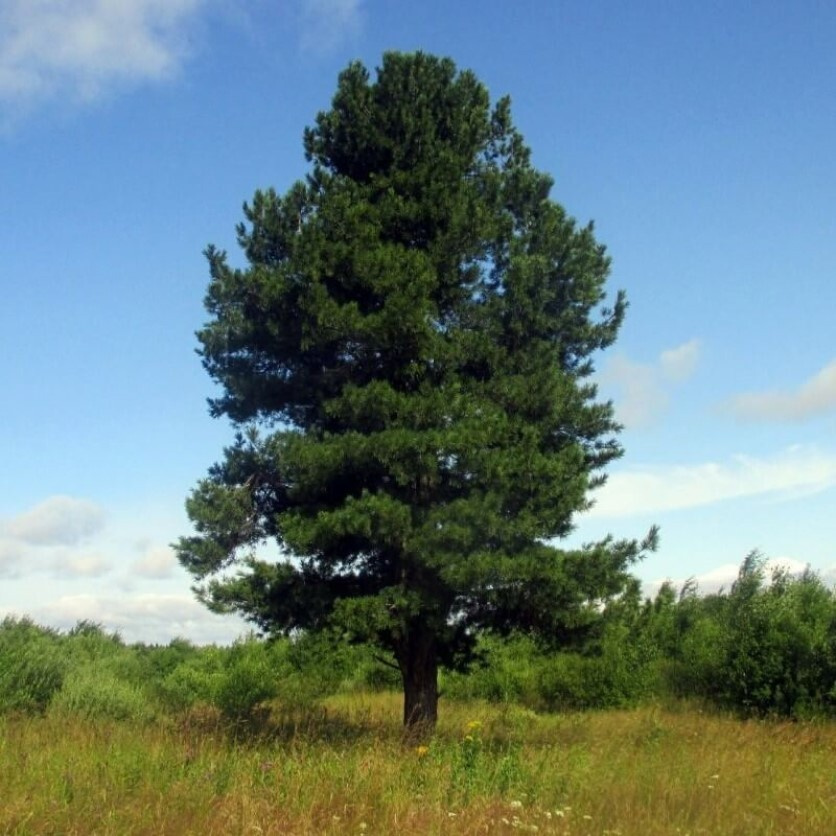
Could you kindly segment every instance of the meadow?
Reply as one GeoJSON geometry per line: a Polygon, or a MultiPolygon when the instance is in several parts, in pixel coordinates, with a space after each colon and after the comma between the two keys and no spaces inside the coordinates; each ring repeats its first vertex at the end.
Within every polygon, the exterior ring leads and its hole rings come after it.
{"type": "Polygon", "coordinates": [[[0,621],[0,834],[425,834],[438,833],[675,834],[836,834],[836,592],[808,573],[796,578],[778,573],[769,585],[750,559],[730,592],[706,597],[664,586],[654,600],[642,601],[635,590],[594,611],[597,620],[582,645],[554,647],[523,635],[479,636],[479,662],[468,671],[442,671],[439,727],[421,739],[404,737],[398,674],[374,648],[349,643],[339,633],[245,638],[228,647],[197,647],[181,639],[162,645],[128,644],[96,623],[81,622],[66,633],[13,617],[0,621]]]}
{"type": "Polygon", "coordinates": [[[0,720],[0,832],[7,834],[168,834],[488,833],[659,834],[830,834],[836,832],[836,727],[833,723],[742,720],[683,703],[627,709],[541,715],[514,705],[496,705],[478,701],[444,702],[438,731],[425,745],[405,743],[399,723],[399,694],[380,693],[333,696],[308,709],[272,707],[244,726],[227,724],[215,710],[196,709],[179,718],[142,723],[45,716],[8,715],[0,720]]]}

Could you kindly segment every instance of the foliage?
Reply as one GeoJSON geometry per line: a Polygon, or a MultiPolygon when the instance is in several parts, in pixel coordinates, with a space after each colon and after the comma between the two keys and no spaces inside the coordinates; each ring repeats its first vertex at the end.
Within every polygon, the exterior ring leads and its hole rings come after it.
{"type": "Polygon", "coordinates": [[[783,569],[776,569],[767,584],[764,556],[754,551],[743,560],[738,577],[729,593],[699,598],[692,588],[686,588],[676,605],[665,599],[661,614],[656,605],[648,620],[669,662],[669,681],[677,695],[705,697],[719,704],[749,714],[801,717],[836,713],[836,590],[827,588],[810,569],[796,577],[783,569]]]}
{"type": "Polygon", "coordinates": [[[816,575],[809,571],[796,578],[780,569],[773,572],[771,585],[765,586],[763,557],[753,552],[744,562],[722,612],[725,632],[715,694],[726,703],[752,713],[802,716],[824,709],[830,712],[836,711],[836,595],[825,587],[816,575]]]}
{"type": "Polygon", "coordinates": [[[207,647],[192,655],[170,670],[166,670],[156,684],[156,692],[160,701],[170,712],[184,712],[200,703],[212,705],[218,689],[217,681],[223,677],[225,650],[214,647],[207,647]]]}
{"type": "Polygon", "coordinates": [[[106,662],[94,662],[74,669],[69,673],[60,690],[54,695],[49,708],[50,712],[60,716],[75,715],[91,720],[108,720],[141,722],[153,719],[153,709],[143,688],[119,676],[106,662]]]}
{"type": "Polygon", "coordinates": [[[469,673],[447,673],[442,680],[443,694],[458,699],[480,699],[524,706],[537,711],[558,711],[623,707],[637,704],[658,692],[658,672],[653,660],[643,656],[641,650],[629,637],[623,624],[608,627],[601,639],[588,645],[585,650],[555,652],[543,647],[530,638],[519,634],[505,639],[482,638],[479,645],[480,661],[469,673]]]}
{"type": "Polygon", "coordinates": [[[791,716],[804,716],[822,705],[836,710],[836,598],[810,570],[795,580],[787,571],[776,570],[768,587],[763,586],[762,558],[755,554],[745,561],[728,601],[728,625],[729,641],[720,675],[723,685],[721,696],[730,703],[758,713],[775,713],[791,716]]]}
{"type": "Polygon", "coordinates": [[[304,704],[327,695],[342,691],[369,690],[380,690],[399,686],[399,678],[393,679],[392,661],[379,657],[369,646],[348,644],[340,634],[329,631],[316,633],[305,633],[284,641],[273,641],[274,659],[282,684],[282,702],[304,704]]]}
{"type": "Polygon", "coordinates": [[[6,617],[0,623],[0,713],[7,711],[42,712],[46,709],[53,696],[62,686],[68,665],[60,644],[60,638],[56,631],[37,626],[30,619],[6,617]]]}
{"type": "MultiPolygon", "coordinates": [[[[469,671],[443,671],[441,693],[452,703],[469,699],[501,704],[525,725],[536,713],[626,707],[678,698],[695,699],[748,715],[806,718],[836,716],[836,592],[809,571],[795,577],[781,569],[766,577],[763,557],[754,552],[743,561],[737,581],[729,591],[700,597],[691,581],[678,592],[667,583],[653,600],[642,601],[636,584],[601,609],[584,642],[558,650],[519,630],[503,637],[487,632],[478,633],[474,651],[477,661],[469,671]]],[[[179,639],[166,646],[127,645],[97,625],[83,622],[67,633],[40,627],[28,619],[5,618],[0,624],[0,715],[19,713],[143,722],[154,718],[177,717],[204,706],[234,725],[274,711],[299,717],[334,694],[365,694],[400,687],[393,661],[371,646],[347,644],[339,633],[305,633],[263,641],[250,636],[229,647],[195,647],[179,639]]]]}
{"type": "Polygon", "coordinates": [[[238,610],[269,635],[336,628],[347,638],[375,644],[397,661],[405,689],[405,722],[435,722],[437,665],[458,668],[472,661],[477,632],[522,629],[562,645],[580,640],[597,622],[595,603],[620,594],[641,551],[655,545],[655,531],[645,543],[607,540],[570,552],[552,544],[571,530],[574,513],[589,507],[588,492],[603,482],[602,468],[621,454],[611,404],[598,402],[590,378],[595,354],[615,341],[627,305],[622,293],[604,308],[609,259],[590,226],[580,227],[549,196],[552,180],[531,165],[529,148],[513,125],[507,97],[491,106],[485,86],[445,58],[389,53],[373,81],[360,63],[342,72],[331,109],[319,114],[303,140],[311,172],[282,196],[272,190],[256,192],[237,233],[248,267],[233,269],[222,251],[207,248],[211,279],[205,302],[211,319],[198,334],[205,368],[222,390],[211,403],[212,415],[229,417],[239,430],[235,442],[188,498],[187,509],[198,533],[178,543],[179,558],[200,582],[200,597],[214,610],[238,610]],[[283,556],[277,561],[264,557],[263,543],[276,540],[283,556]]]}
{"type": "Polygon", "coordinates": [[[548,653],[529,638],[518,635],[504,642],[480,640],[484,663],[467,676],[448,675],[444,681],[444,691],[458,698],[478,698],[522,704],[542,711],[625,706],[670,696],[701,699],[744,714],[802,717],[836,715],[836,592],[808,570],[797,577],[780,568],[767,580],[764,557],[754,551],[742,562],[738,579],[729,592],[699,597],[696,585],[689,580],[679,592],[669,583],[662,586],[654,599],[641,604],[636,587],[605,607],[596,629],[583,647],[570,652],[548,653]]]}
{"type": "Polygon", "coordinates": [[[206,648],[186,659],[166,674],[159,685],[158,690],[161,701],[172,710],[182,713],[199,704],[206,704],[218,709],[225,720],[236,722],[252,719],[258,708],[268,701],[276,697],[279,692],[278,681],[280,673],[276,668],[271,648],[249,636],[237,642],[229,648],[206,648]]]}
{"type": "Polygon", "coordinates": [[[195,658],[202,653],[203,649],[197,647],[187,640],[182,638],[176,638],[166,645],[147,645],[139,644],[134,647],[144,679],[151,681],[160,681],[180,666],[195,658]]]}
{"type": "Polygon", "coordinates": [[[237,642],[225,656],[222,674],[216,681],[213,695],[213,702],[220,710],[223,716],[232,720],[242,720],[250,718],[257,707],[278,694],[278,687],[275,672],[271,664],[269,649],[265,644],[252,639],[237,642]]]}

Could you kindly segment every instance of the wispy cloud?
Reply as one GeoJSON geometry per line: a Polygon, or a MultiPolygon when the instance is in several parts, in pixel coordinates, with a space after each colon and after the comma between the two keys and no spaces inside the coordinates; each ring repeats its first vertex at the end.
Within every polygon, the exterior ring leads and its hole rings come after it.
{"type": "Polygon", "coordinates": [[[25,109],[37,103],[60,96],[81,101],[96,99],[115,86],[128,82],[159,81],[176,73],[188,51],[188,29],[197,12],[208,0],[4,0],[0,5],[0,105],[25,109]]]}
{"type": "Polygon", "coordinates": [[[794,390],[784,391],[779,390],[744,393],[732,399],[728,406],[731,412],[740,419],[750,421],[769,421],[788,422],[799,421],[829,412],[836,412],[836,360],[835,359],[794,390]]]}
{"type": "Polygon", "coordinates": [[[587,514],[591,517],[622,517],[639,514],[664,512],[696,507],[749,496],[766,495],[786,497],[822,491],[836,485],[836,454],[823,452],[814,448],[795,446],[770,457],[736,456],[725,462],[711,462],[695,465],[675,465],[638,468],[611,474],[607,482],[595,495],[595,506],[587,514]]]}
{"type": "Polygon", "coordinates": [[[362,0],[300,0],[300,46],[304,51],[322,54],[330,52],[357,35],[362,27],[362,0]]]}
{"type": "Polygon", "coordinates": [[[598,379],[604,388],[613,388],[617,393],[614,399],[617,417],[626,427],[639,428],[652,424],[667,408],[671,386],[682,382],[693,374],[699,362],[700,350],[700,340],[692,339],[682,345],[663,351],[653,363],[638,363],[621,354],[613,355],[598,379]]]}
{"type": "Polygon", "coordinates": [[[39,546],[76,545],[100,531],[105,523],[105,511],[92,501],[65,496],[55,496],[47,499],[30,509],[12,518],[0,527],[0,534],[26,544],[39,546]]]}

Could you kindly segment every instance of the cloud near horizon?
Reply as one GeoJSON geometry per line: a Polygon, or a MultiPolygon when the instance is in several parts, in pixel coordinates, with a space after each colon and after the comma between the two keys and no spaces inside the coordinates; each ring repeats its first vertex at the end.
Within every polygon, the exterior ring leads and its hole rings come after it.
{"type": "Polygon", "coordinates": [[[727,404],[727,408],[738,418],[745,421],[761,421],[791,422],[799,421],[830,412],[836,412],[836,360],[833,360],[794,390],[779,390],[744,393],[735,397],[727,404]]]}
{"type": "Polygon", "coordinates": [[[650,426],[668,407],[670,387],[685,381],[694,373],[699,361],[701,346],[699,339],[691,340],[673,348],[662,351],[653,363],[641,363],[633,361],[623,354],[616,354],[609,360],[599,376],[599,383],[606,388],[613,388],[617,393],[614,398],[616,418],[628,428],[638,428],[650,426]]]}
{"type": "Polygon", "coordinates": [[[768,457],[737,455],[722,463],[710,462],[693,465],[671,465],[636,468],[612,473],[603,487],[594,494],[595,506],[583,516],[590,518],[616,517],[681,510],[751,496],[770,495],[782,498],[823,491],[836,485],[836,454],[823,452],[812,447],[795,446],[768,457]]]}
{"type": "MultiPolygon", "coordinates": [[[[63,596],[40,604],[24,613],[8,607],[0,607],[0,617],[30,617],[38,624],[66,631],[82,620],[101,624],[105,630],[118,632],[126,642],[142,642],[148,644],[166,644],[175,638],[184,638],[195,644],[230,644],[251,629],[243,619],[233,615],[223,616],[212,613],[189,594],[141,594],[127,595],[83,593],[63,596]]],[[[739,564],[728,563],[695,576],[699,594],[715,593],[722,589],[729,590],[738,574],[739,564]]],[[[788,568],[794,575],[804,571],[807,565],[793,558],[781,557],[766,561],[767,579],[774,567],[788,568]]],[[[665,580],[670,580],[678,591],[688,578],[661,578],[643,585],[644,594],[653,598],[665,580]]],[[[836,564],[819,573],[822,581],[829,585],[836,583],[836,564]]]]}
{"type": "MultiPolygon", "coordinates": [[[[0,521],[0,577],[11,578],[41,574],[63,580],[100,577],[112,571],[119,557],[119,549],[109,542],[111,534],[106,511],[96,503],[86,499],[62,495],[50,497],[12,517],[0,521]]],[[[175,560],[169,550],[146,542],[142,549],[142,555],[133,568],[138,577],[162,577],[170,573],[170,565],[175,560]]]]}
{"type": "Polygon", "coordinates": [[[212,613],[191,595],[146,593],[129,596],[86,594],[66,595],[20,613],[9,607],[0,608],[0,617],[29,617],[39,624],[63,630],[71,629],[79,621],[86,620],[101,624],[107,631],[117,631],[126,642],[168,644],[173,638],[185,638],[196,644],[229,644],[250,629],[243,620],[234,616],[223,616],[212,613]]]}

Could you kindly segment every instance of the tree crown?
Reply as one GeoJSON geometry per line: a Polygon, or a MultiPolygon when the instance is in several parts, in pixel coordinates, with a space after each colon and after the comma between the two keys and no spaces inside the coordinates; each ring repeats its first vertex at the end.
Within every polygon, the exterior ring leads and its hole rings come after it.
{"type": "Polygon", "coordinates": [[[590,376],[595,353],[615,341],[627,304],[621,292],[609,308],[603,305],[610,262],[591,225],[580,227],[549,197],[552,180],[532,167],[529,150],[513,124],[507,97],[492,106],[485,86],[447,58],[389,53],[373,79],[359,62],[342,72],[332,104],[303,135],[310,173],[281,196],[271,189],[256,192],[237,231],[247,269],[230,268],[225,253],[209,246],[208,322],[198,334],[204,366],[223,389],[210,408],[239,426],[236,441],[194,491],[186,506],[198,532],[177,544],[181,561],[203,584],[200,593],[211,607],[240,610],[266,631],[334,626],[387,647],[404,670],[424,643],[445,664],[467,660],[476,629],[526,629],[564,642],[580,635],[596,616],[594,602],[622,591],[632,562],[654,542],[606,541],[563,552],[549,542],[570,532],[574,514],[589,507],[588,492],[603,481],[602,469],[621,453],[611,404],[598,402],[590,376]],[[277,540],[284,557],[274,562],[256,555],[261,542],[277,540]],[[222,573],[235,560],[244,568],[234,577],[222,573]]]}

